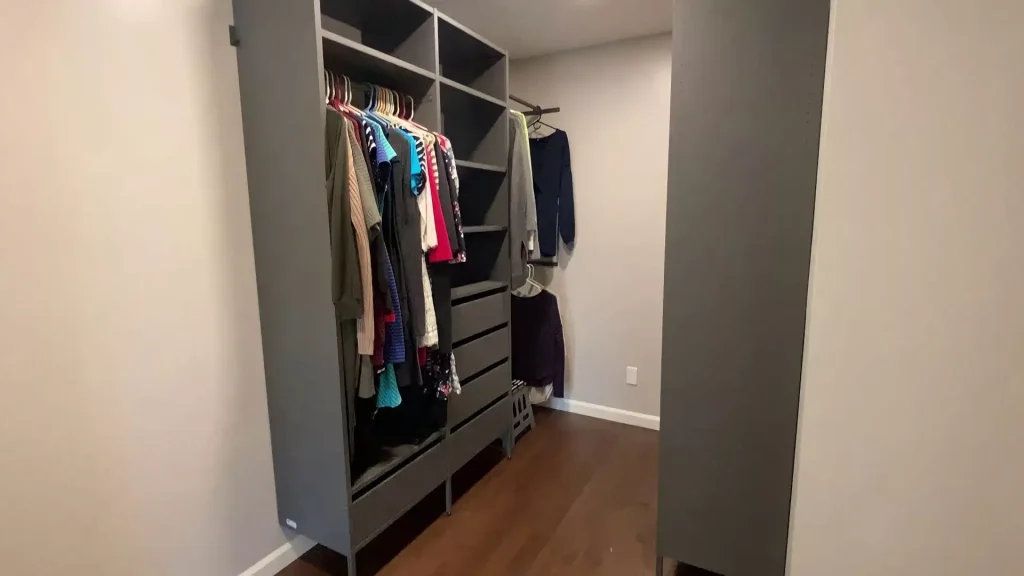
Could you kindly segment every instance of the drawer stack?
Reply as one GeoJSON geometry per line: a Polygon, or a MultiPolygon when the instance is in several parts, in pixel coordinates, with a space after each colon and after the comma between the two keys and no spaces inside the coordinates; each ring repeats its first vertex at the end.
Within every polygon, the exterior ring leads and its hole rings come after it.
{"type": "MultiPolygon", "coordinates": [[[[508,403],[511,386],[511,378],[509,358],[510,349],[508,320],[509,312],[509,293],[504,290],[463,302],[455,302],[453,309],[453,330],[456,343],[455,352],[457,366],[462,386],[461,394],[451,396],[448,405],[448,427],[454,432],[453,439],[463,434],[478,434],[470,429],[463,433],[463,428],[474,428],[466,423],[475,416],[497,418],[502,414],[507,426],[511,421],[511,407],[508,403]],[[508,409],[496,411],[492,414],[488,409],[497,403],[508,409]]],[[[489,443],[495,436],[479,438],[482,442],[489,443]]],[[[487,431],[494,427],[486,426],[487,431]]]]}

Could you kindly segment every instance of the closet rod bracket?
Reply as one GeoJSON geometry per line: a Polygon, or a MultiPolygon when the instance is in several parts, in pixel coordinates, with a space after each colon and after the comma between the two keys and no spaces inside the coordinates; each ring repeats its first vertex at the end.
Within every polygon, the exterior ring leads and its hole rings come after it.
{"type": "Polygon", "coordinates": [[[236,26],[232,24],[228,26],[229,30],[228,29],[229,42],[231,46],[236,47],[240,46],[240,38],[236,26]]]}

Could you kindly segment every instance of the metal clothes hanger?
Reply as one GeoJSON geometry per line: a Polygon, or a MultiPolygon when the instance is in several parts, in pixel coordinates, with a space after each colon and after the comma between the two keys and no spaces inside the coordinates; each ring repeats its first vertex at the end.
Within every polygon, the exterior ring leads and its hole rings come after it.
{"type": "Polygon", "coordinates": [[[527,268],[528,273],[524,285],[512,292],[517,296],[522,297],[531,297],[536,296],[547,289],[546,287],[535,281],[534,277],[535,273],[535,269],[533,265],[528,263],[527,268]],[[530,288],[536,289],[536,292],[535,292],[530,288]]]}
{"type": "Polygon", "coordinates": [[[558,129],[542,121],[543,115],[539,115],[530,125],[530,131],[539,131],[539,126],[544,126],[552,130],[557,131],[558,129]]]}

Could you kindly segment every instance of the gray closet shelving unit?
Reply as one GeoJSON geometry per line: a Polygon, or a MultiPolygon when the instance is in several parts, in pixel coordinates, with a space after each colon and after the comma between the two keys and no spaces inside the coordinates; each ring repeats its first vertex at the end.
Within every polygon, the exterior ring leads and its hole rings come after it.
{"type": "Polygon", "coordinates": [[[445,484],[450,515],[452,474],[495,440],[501,440],[509,456],[512,425],[509,325],[509,205],[507,176],[508,110],[507,54],[437,10],[416,0],[235,0],[231,40],[237,47],[250,204],[279,519],[294,530],[348,557],[349,575],[355,574],[355,554],[431,491],[445,484]],[[323,161],[324,131],[323,73],[325,66],[354,80],[381,85],[412,96],[417,102],[415,121],[451,139],[460,175],[460,203],[469,261],[443,267],[434,277],[434,291],[451,291],[454,350],[463,393],[449,398],[447,426],[417,446],[410,446],[356,478],[349,478],[349,431],[330,282],[331,262],[323,161]]]}

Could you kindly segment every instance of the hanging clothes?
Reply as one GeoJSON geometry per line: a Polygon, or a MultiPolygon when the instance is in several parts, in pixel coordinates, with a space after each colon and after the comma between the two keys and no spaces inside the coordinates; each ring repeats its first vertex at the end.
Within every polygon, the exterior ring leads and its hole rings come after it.
{"type": "Polygon", "coordinates": [[[368,169],[365,152],[363,148],[362,140],[358,134],[358,126],[354,120],[346,117],[348,121],[346,126],[349,139],[352,144],[353,151],[355,158],[354,166],[356,171],[361,204],[363,209],[363,218],[368,235],[371,240],[378,233],[381,222],[381,217],[376,201],[373,183],[368,169]]]}
{"type": "Polygon", "coordinates": [[[348,178],[349,163],[348,142],[345,135],[344,122],[340,114],[332,109],[327,112],[325,135],[325,173],[332,260],[332,294],[338,320],[353,320],[361,316],[362,289],[360,281],[354,229],[351,224],[350,182],[348,178]]]}
{"type": "Polygon", "coordinates": [[[340,368],[343,381],[342,391],[347,415],[349,449],[355,449],[356,400],[360,381],[358,347],[356,332],[356,320],[361,316],[363,295],[356,249],[355,229],[352,224],[351,194],[355,179],[351,161],[351,155],[344,126],[345,121],[339,113],[329,109],[326,114],[325,133],[325,180],[331,248],[332,294],[334,303],[340,368]]]}
{"type": "Polygon", "coordinates": [[[508,168],[510,203],[511,274],[513,289],[522,284],[526,275],[526,264],[533,246],[533,239],[537,231],[537,217],[531,154],[526,117],[522,113],[512,110],[509,119],[509,155],[508,168]]]}
{"type": "MultiPolygon", "coordinates": [[[[437,260],[432,259],[431,262],[443,262],[452,260],[458,251],[458,231],[455,226],[451,188],[451,178],[444,163],[444,154],[439,141],[435,146],[435,156],[438,160],[437,174],[439,185],[439,199],[448,241],[448,250],[439,254],[437,260]]],[[[439,248],[435,250],[434,255],[442,251],[439,243],[439,248]]]]}
{"type": "Polygon", "coordinates": [[[346,130],[344,137],[346,141],[344,164],[347,170],[351,223],[354,233],[361,284],[362,315],[357,320],[357,333],[358,353],[363,356],[372,356],[374,335],[373,290],[372,269],[369,241],[355,165],[355,157],[352,153],[353,143],[346,130]]]}
{"type": "Polygon", "coordinates": [[[459,179],[455,162],[455,154],[450,141],[442,135],[438,135],[444,157],[444,161],[449,179],[454,224],[456,233],[457,248],[451,263],[463,263],[467,261],[466,252],[466,246],[459,203],[459,179]]]}
{"type": "Polygon", "coordinates": [[[557,130],[546,137],[530,139],[538,228],[538,244],[541,257],[557,257],[558,239],[560,237],[571,250],[575,241],[575,231],[574,194],[569,143],[567,135],[563,130],[557,130]]]}
{"type": "Polygon", "coordinates": [[[454,155],[449,140],[411,121],[392,95],[373,99],[365,111],[353,108],[347,90],[343,102],[334,90],[325,125],[325,170],[332,257],[332,293],[335,299],[343,399],[347,411],[353,479],[387,455],[386,446],[419,442],[445,424],[447,395],[459,390],[452,345],[451,284],[447,262],[465,260],[465,243],[462,235],[454,155]]]}
{"type": "Polygon", "coordinates": [[[441,179],[439,178],[436,151],[437,147],[436,141],[427,152],[428,158],[428,181],[431,187],[430,193],[431,197],[431,208],[434,219],[436,231],[436,245],[428,252],[428,260],[432,263],[448,262],[454,255],[450,241],[451,237],[448,224],[441,200],[441,179]]]}
{"type": "Polygon", "coordinates": [[[533,297],[525,297],[511,296],[511,331],[512,377],[535,387],[543,387],[552,384],[555,397],[564,397],[565,357],[563,330],[556,296],[546,290],[533,297]]]}
{"type": "MultiPolygon", "coordinates": [[[[403,168],[394,171],[394,185],[392,197],[394,206],[394,216],[393,228],[396,235],[399,265],[396,270],[399,280],[400,292],[407,296],[413,338],[414,342],[422,340],[426,331],[426,324],[424,294],[422,280],[422,247],[419,211],[413,191],[413,186],[410,170],[403,168]]],[[[408,166],[414,152],[408,140],[394,129],[387,139],[398,155],[398,164],[403,167],[408,166]]]]}

